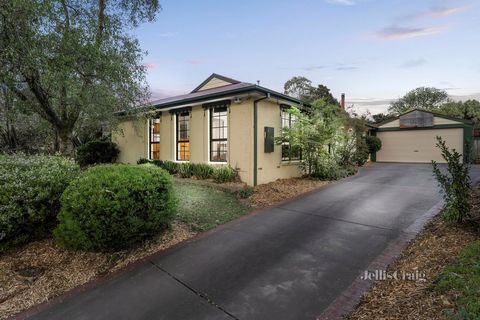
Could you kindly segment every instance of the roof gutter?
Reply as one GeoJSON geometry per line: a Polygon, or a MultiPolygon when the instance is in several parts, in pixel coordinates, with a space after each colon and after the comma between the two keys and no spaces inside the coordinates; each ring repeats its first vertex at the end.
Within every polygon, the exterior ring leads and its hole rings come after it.
{"type": "Polygon", "coordinates": [[[253,164],[253,186],[257,186],[257,182],[258,160],[258,102],[267,99],[271,96],[269,92],[267,92],[265,96],[261,98],[257,99],[253,101],[253,109],[254,107],[253,114],[253,130],[254,130],[253,134],[254,144],[253,149],[254,147],[253,164]]]}

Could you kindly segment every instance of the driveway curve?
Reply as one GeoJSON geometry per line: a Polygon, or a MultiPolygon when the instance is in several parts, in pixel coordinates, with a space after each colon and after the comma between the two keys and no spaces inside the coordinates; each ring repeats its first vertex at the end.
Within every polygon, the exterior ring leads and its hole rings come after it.
{"type": "MultiPolygon", "coordinates": [[[[90,289],[75,295],[33,316],[32,319],[261,319],[315,319],[348,287],[389,244],[393,242],[418,218],[439,202],[440,196],[429,165],[415,164],[387,164],[377,163],[364,168],[355,176],[330,185],[306,196],[229,223],[209,233],[152,259],[144,264],[90,289]]],[[[474,178],[480,177],[480,171],[477,166],[473,171],[474,178]]]]}

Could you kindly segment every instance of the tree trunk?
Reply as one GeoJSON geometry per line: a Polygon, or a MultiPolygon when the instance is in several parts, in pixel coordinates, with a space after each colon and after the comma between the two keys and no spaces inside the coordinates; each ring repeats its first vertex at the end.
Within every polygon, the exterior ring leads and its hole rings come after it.
{"type": "Polygon", "coordinates": [[[62,155],[69,156],[73,156],[73,145],[71,137],[71,130],[65,129],[61,128],[63,129],[57,129],[56,131],[58,138],[58,150],[62,155]]]}

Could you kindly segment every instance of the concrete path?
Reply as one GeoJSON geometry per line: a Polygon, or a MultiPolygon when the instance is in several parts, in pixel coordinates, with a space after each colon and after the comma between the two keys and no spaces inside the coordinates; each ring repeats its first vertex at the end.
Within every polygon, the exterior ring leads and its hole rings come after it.
{"type": "MultiPolygon", "coordinates": [[[[33,319],[212,319],[314,319],[367,268],[370,263],[412,223],[440,200],[430,165],[386,164],[378,163],[363,169],[357,176],[329,186],[307,196],[228,224],[205,236],[189,242],[134,269],[73,297],[36,315],[33,319]]],[[[474,177],[480,177],[478,166],[474,171],[474,177]]]]}

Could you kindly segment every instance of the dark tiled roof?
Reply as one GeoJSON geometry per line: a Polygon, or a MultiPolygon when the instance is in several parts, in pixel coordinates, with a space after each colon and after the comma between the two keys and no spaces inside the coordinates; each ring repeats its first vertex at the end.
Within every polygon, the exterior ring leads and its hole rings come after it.
{"type": "Polygon", "coordinates": [[[250,88],[254,89],[256,86],[250,83],[240,82],[242,83],[233,84],[209,89],[171,97],[152,101],[150,103],[151,106],[160,107],[165,107],[169,106],[178,102],[184,103],[188,103],[193,101],[199,99],[213,95],[232,92],[241,89],[250,88]]]}
{"type": "Polygon", "coordinates": [[[148,106],[141,109],[146,110],[156,110],[184,105],[201,103],[210,99],[215,99],[243,93],[256,92],[280,99],[296,104],[302,104],[300,100],[261,86],[244,82],[237,83],[195,92],[187,94],[151,101],[148,106]]]}

